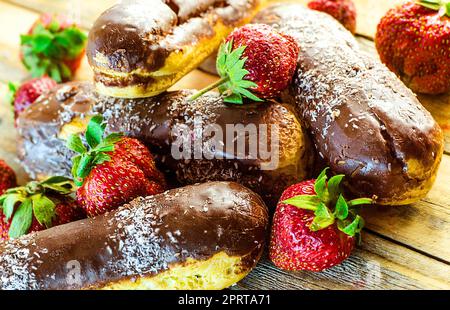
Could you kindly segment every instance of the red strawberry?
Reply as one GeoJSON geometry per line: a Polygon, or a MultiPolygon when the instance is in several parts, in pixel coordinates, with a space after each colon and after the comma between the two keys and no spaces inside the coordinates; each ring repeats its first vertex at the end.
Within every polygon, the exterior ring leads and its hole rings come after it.
{"type": "Polygon", "coordinates": [[[80,137],[73,135],[68,139],[68,148],[81,154],[73,158],[74,165],[72,169],[76,182],[80,186],[77,192],[77,201],[89,216],[95,216],[117,208],[122,205],[140,196],[154,195],[164,191],[166,187],[164,177],[156,168],[154,158],[145,146],[135,139],[124,137],[120,134],[111,134],[103,139],[105,125],[101,116],[94,116],[90,122],[86,134],[86,139],[89,149],[84,146],[80,137]]]}
{"type": "Polygon", "coordinates": [[[63,15],[56,15],[44,14],[35,22],[27,34],[21,36],[21,58],[23,63],[31,72],[33,77],[39,77],[45,74],[49,74],[56,82],[64,82],[72,79],[80,65],[85,52],[85,48],[87,40],[86,34],[78,28],[78,26],[63,15]]]}
{"type": "Polygon", "coordinates": [[[227,39],[226,43],[222,45],[219,51],[217,61],[217,70],[222,79],[190,98],[191,102],[213,88],[218,87],[220,92],[225,95],[225,102],[239,104],[243,104],[243,96],[255,101],[263,101],[260,99],[271,99],[277,97],[289,86],[296,68],[299,51],[299,47],[293,38],[278,32],[268,25],[258,24],[249,24],[232,32],[227,39]]]}
{"type": "Polygon", "coordinates": [[[139,140],[125,137],[123,137],[115,146],[114,157],[120,158],[125,161],[131,162],[144,172],[146,178],[155,180],[156,181],[165,187],[165,181],[164,177],[160,171],[156,167],[155,160],[153,156],[148,149],[139,140]]]}
{"type": "Polygon", "coordinates": [[[364,224],[362,218],[355,213],[354,207],[364,204],[372,203],[370,199],[358,199],[346,202],[338,189],[343,176],[339,175],[332,178],[327,182],[326,169],[317,180],[306,181],[289,187],[283,194],[275,212],[273,223],[270,246],[270,258],[277,267],[287,270],[300,270],[321,271],[339,264],[349,256],[354,247],[356,234],[360,232],[364,224]],[[331,209],[332,204],[336,207],[331,209]]]}
{"type": "Polygon", "coordinates": [[[438,94],[448,92],[450,88],[450,3],[443,1],[434,1],[408,2],[391,10],[383,17],[378,26],[375,41],[378,52],[383,63],[394,72],[415,92],[429,94],[438,94]]]}
{"type": "Polygon", "coordinates": [[[47,92],[58,84],[52,79],[46,76],[42,77],[33,79],[28,81],[23,84],[18,88],[12,83],[9,83],[9,92],[10,90],[9,98],[14,107],[14,115],[16,120],[20,114],[31,105],[43,94],[47,92]]]}
{"type": "Polygon", "coordinates": [[[3,195],[6,191],[7,190],[16,186],[17,186],[16,177],[16,175],[13,169],[4,161],[0,159],[0,195],[3,195]]]}
{"type": "Polygon", "coordinates": [[[72,181],[64,177],[53,177],[41,182],[33,181],[22,187],[13,188],[8,190],[4,195],[0,196],[0,229],[1,239],[5,240],[9,238],[17,238],[25,234],[46,229],[55,226],[68,223],[86,217],[82,210],[78,207],[74,199],[69,196],[74,193],[74,185],[72,181]]]}
{"type": "Polygon", "coordinates": [[[308,3],[308,7],[311,9],[324,12],[332,16],[336,19],[346,28],[353,34],[356,32],[356,9],[353,1],[349,0],[313,0],[308,3]]]}

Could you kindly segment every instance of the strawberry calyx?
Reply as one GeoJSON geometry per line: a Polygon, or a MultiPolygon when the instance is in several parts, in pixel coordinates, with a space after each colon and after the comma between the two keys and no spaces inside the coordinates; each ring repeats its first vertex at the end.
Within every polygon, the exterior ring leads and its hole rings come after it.
{"type": "Polygon", "coordinates": [[[341,184],[345,175],[336,175],[328,179],[327,172],[329,168],[324,169],[315,182],[314,188],[316,195],[302,195],[293,197],[282,202],[302,209],[313,211],[315,216],[309,228],[313,231],[318,231],[326,228],[335,223],[340,231],[352,237],[359,234],[364,226],[364,220],[358,213],[358,209],[363,205],[371,204],[375,201],[369,198],[360,198],[348,201],[347,202],[342,193],[341,184]]]}
{"type": "Polygon", "coordinates": [[[74,181],[77,186],[82,186],[85,178],[89,175],[91,171],[95,166],[111,160],[111,157],[107,154],[114,151],[114,145],[122,139],[123,135],[122,133],[113,133],[103,138],[106,126],[101,115],[97,115],[91,118],[84,136],[86,141],[87,147],[84,144],[80,135],[75,135],[73,134],[68,137],[66,146],[71,150],[79,154],[72,158],[72,174],[74,178],[74,181]]]}
{"type": "Polygon", "coordinates": [[[12,219],[8,234],[12,240],[26,234],[30,228],[34,217],[42,225],[48,228],[52,227],[52,222],[56,215],[55,209],[58,202],[57,196],[67,196],[74,193],[75,187],[73,181],[68,178],[60,176],[55,176],[47,179],[41,182],[35,181],[30,182],[24,186],[13,188],[6,191],[0,198],[0,208],[5,217],[6,222],[12,219]]]}
{"type": "Polygon", "coordinates": [[[53,18],[49,25],[45,26],[41,23],[36,24],[30,34],[21,35],[21,49],[24,65],[30,70],[33,77],[40,77],[47,74],[58,83],[72,78],[73,73],[69,67],[64,62],[76,59],[84,50],[87,40],[87,34],[74,25],[64,28],[59,23],[56,18],[53,18]]]}
{"type": "Polygon", "coordinates": [[[255,95],[248,89],[255,88],[259,85],[244,78],[250,73],[244,67],[248,57],[243,57],[246,46],[239,47],[233,50],[233,40],[231,40],[222,44],[219,50],[216,63],[217,71],[221,79],[200,91],[188,99],[189,101],[193,101],[197,99],[213,89],[218,88],[219,92],[224,96],[224,102],[242,105],[244,97],[248,98],[259,103],[263,101],[255,95]]]}
{"type": "Polygon", "coordinates": [[[5,101],[6,103],[11,105],[14,106],[14,103],[17,92],[20,86],[19,84],[11,82],[8,82],[8,89],[5,97],[5,101]]]}
{"type": "Polygon", "coordinates": [[[440,16],[445,16],[450,17],[450,1],[446,0],[420,0],[415,2],[417,3],[417,4],[432,10],[439,11],[440,16]]]}

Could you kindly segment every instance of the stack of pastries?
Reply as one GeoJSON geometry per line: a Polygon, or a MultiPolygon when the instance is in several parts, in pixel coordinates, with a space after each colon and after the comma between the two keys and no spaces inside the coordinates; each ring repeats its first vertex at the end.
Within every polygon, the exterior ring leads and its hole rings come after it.
{"type": "Polygon", "coordinates": [[[89,34],[87,56],[94,73],[94,82],[73,82],[59,85],[21,114],[17,122],[19,157],[28,174],[37,180],[53,175],[71,176],[71,159],[75,154],[64,146],[69,135],[84,132],[93,115],[104,115],[107,133],[122,132],[143,142],[155,155],[158,167],[164,172],[174,189],[159,195],[138,199],[108,214],[60,226],[0,244],[1,288],[32,289],[92,288],[221,289],[239,281],[254,268],[263,252],[269,225],[269,213],[287,187],[309,178],[322,167],[330,167],[331,173],[346,175],[344,188],[349,196],[372,197],[378,205],[404,205],[418,201],[427,194],[434,182],[443,152],[443,135],[441,129],[412,93],[385,66],[361,53],[354,37],[331,17],[295,4],[277,4],[268,6],[261,0],[198,1],[190,0],[135,0],[118,4],[103,13],[95,23],[89,34]],[[251,22],[267,25],[294,38],[300,47],[297,69],[291,84],[277,101],[270,100],[242,105],[228,105],[219,94],[210,93],[194,101],[187,100],[196,92],[192,90],[166,91],[176,82],[207,59],[234,28],[251,22]],[[222,158],[185,160],[174,158],[171,151],[175,139],[171,134],[175,127],[182,125],[194,130],[194,118],[200,115],[206,124],[278,125],[279,160],[273,169],[267,169],[268,161],[263,159],[242,160],[231,154],[222,158]],[[81,281],[67,283],[67,263],[75,260],[81,269],[81,281]]]}

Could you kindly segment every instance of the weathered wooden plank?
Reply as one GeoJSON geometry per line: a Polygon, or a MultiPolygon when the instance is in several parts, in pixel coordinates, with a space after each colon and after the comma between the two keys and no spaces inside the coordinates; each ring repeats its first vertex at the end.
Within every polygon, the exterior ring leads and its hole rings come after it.
{"type": "Polygon", "coordinates": [[[9,81],[20,81],[26,78],[28,75],[27,71],[21,63],[18,56],[18,48],[11,48],[11,46],[6,45],[2,42],[0,42],[0,81],[6,83],[9,81]]]}
{"type": "Polygon", "coordinates": [[[265,256],[255,270],[234,288],[241,289],[345,289],[450,289],[450,266],[432,259],[413,251],[373,235],[366,231],[363,236],[364,240],[362,245],[356,249],[350,258],[340,265],[320,273],[308,272],[286,272],[275,267],[265,256]]]}
{"type": "Polygon", "coordinates": [[[70,17],[84,28],[89,29],[97,17],[105,10],[120,1],[114,0],[103,0],[99,1],[83,0],[29,0],[25,1],[21,0],[6,0],[4,1],[36,12],[46,12],[51,13],[55,12],[59,13],[63,13],[70,17]]]}
{"type": "Polygon", "coordinates": [[[430,255],[441,259],[450,263],[450,209],[428,202],[423,201],[409,206],[387,207],[376,206],[364,208],[363,216],[366,221],[366,227],[382,235],[390,238],[430,255]]]}

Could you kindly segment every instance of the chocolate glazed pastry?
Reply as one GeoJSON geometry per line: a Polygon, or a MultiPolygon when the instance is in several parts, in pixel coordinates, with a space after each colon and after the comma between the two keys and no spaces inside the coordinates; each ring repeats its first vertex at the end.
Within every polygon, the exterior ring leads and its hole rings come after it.
{"type": "Polygon", "coordinates": [[[248,104],[244,106],[226,105],[218,94],[211,93],[191,103],[185,100],[196,91],[181,91],[165,93],[152,98],[136,99],[123,99],[102,96],[96,93],[92,84],[76,82],[58,86],[47,95],[42,97],[18,118],[18,155],[30,177],[42,179],[50,175],[63,175],[70,176],[72,152],[65,147],[65,141],[69,134],[83,132],[92,114],[102,114],[107,122],[106,132],[123,132],[129,136],[137,138],[147,145],[155,155],[161,169],[169,171],[180,185],[184,185],[209,181],[236,181],[260,194],[268,204],[275,205],[284,188],[310,176],[314,154],[308,139],[290,106],[276,103],[248,104]],[[223,132],[216,135],[207,131],[209,125],[213,125],[223,132]],[[203,142],[198,148],[197,141],[203,142]],[[239,147],[245,146],[244,152],[239,147]]]}
{"type": "Polygon", "coordinates": [[[430,189],[435,179],[443,152],[443,133],[432,117],[419,102],[411,91],[391,72],[379,62],[368,57],[359,50],[358,44],[351,34],[332,18],[325,14],[306,9],[300,5],[285,4],[272,6],[260,12],[253,22],[268,24],[281,31],[294,37],[300,46],[299,67],[290,93],[286,98],[296,106],[301,120],[311,132],[318,156],[333,172],[346,174],[347,189],[357,196],[376,196],[378,204],[399,205],[412,203],[424,197],[430,189]]]}
{"type": "Polygon", "coordinates": [[[88,60],[94,71],[96,85],[99,92],[105,95],[127,98],[137,98],[154,96],[166,90],[182,77],[192,70],[217,49],[221,42],[234,28],[247,22],[254,16],[263,0],[129,0],[118,4],[107,10],[98,18],[90,32],[87,50],[88,60]]]}
{"type": "Polygon", "coordinates": [[[139,198],[113,212],[94,218],[59,226],[14,240],[0,243],[0,289],[173,289],[223,289],[237,282],[247,275],[257,263],[263,251],[268,224],[268,211],[260,197],[237,183],[213,182],[168,191],[162,194],[145,198],[139,198]]]}

